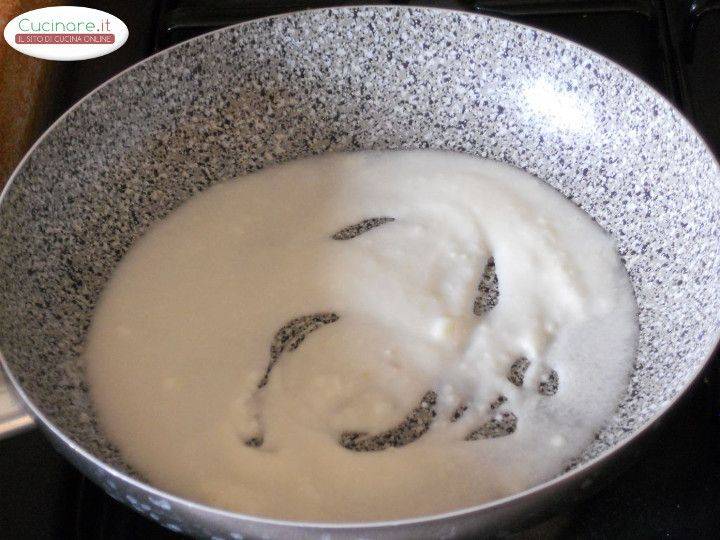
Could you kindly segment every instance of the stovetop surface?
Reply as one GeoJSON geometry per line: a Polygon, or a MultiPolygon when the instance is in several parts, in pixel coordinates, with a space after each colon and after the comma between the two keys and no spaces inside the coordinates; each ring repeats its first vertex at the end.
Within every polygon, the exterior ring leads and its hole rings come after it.
{"type": "MultiPolygon", "coordinates": [[[[683,110],[716,152],[720,154],[720,0],[482,0],[427,2],[326,2],[314,0],[283,0],[272,2],[256,0],[160,1],[120,0],[75,3],[108,11],[124,20],[132,31],[125,46],[109,56],[83,62],[67,63],[49,116],[56,116],[108,77],[156,51],[195,35],[243,20],[286,11],[332,5],[372,3],[449,7],[501,16],[552,31],[594,49],[636,73],[683,110]]],[[[595,496],[530,531],[517,535],[521,538],[716,538],[720,529],[720,362],[716,358],[703,378],[656,432],[654,441],[627,470],[595,496]]],[[[0,442],[0,538],[36,538],[119,539],[179,537],[111,499],[63,460],[36,430],[0,442]]]]}

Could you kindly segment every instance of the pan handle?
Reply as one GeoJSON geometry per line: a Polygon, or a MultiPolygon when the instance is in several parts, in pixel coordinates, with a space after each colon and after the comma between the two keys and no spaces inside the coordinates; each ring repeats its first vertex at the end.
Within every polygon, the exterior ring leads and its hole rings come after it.
{"type": "Polygon", "coordinates": [[[35,421],[24,409],[19,400],[15,395],[9,384],[5,382],[2,374],[0,371],[0,440],[28,429],[35,425],[35,421]]]}

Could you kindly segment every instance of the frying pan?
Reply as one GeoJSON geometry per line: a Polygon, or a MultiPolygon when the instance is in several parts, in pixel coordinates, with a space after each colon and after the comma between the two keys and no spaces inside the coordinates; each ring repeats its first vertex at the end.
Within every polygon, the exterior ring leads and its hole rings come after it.
{"type": "Polygon", "coordinates": [[[307,11],[248,22],[194,39],[149,58],[103,85],[60,118],[27,154],[3,192],[0,208],[0,344],[5,372],[30,414],[58,450],[113,497],[171,529],[194,535],[224,538],[261,537],[451,537],[477,533],[503,533],[590,492],[621,463],[698,376],[717,343],[720,324],[720,171],[705,143],[675,109],[641,81],[599,55],[551,34],[495,18],[442,10],[377,6],[307,11]],[[397,521],[365,523],[303,523],[236,514],[186,500],[152,487],[129,468],[96,421],[79,357],[94,306],[115,265],[139,235],[197,191],[277,162],[330,151],[411,148],[454,150],[506,162],[540,177],[581,207],[614,237],[632,280],[639,307],[640,332],[637,357],[626,394],[594,440],[559,477],[505,499],[444,514],[397,521]]]}

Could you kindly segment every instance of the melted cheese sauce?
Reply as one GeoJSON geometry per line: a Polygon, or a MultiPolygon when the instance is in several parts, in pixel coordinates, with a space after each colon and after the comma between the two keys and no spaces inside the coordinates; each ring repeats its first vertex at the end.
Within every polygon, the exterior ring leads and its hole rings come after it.
{"type": "Polygon", "coordinates": [[[208,189],[153,226],[124,257],[101,297],[86,341],[86,372],[103,429],[128,462],[156,486],[185,497],[235,511],[277,518],[322,521],[355,521],[403,518],[458,509],[518,492],[557,475],[587,445],[626,389],[637,342],[636,307],[631,285],[611,240],[586,214],[548,186],[518,169],[461,154],[426,151],[326,155],[279,165],[208,189]],[[409,443],[376,451],[360,451],[340,445],[344,433],[380,434],[402,423],[429,390],[437,396],[428,430],[409,443]],[[495,307],[477,316],[472,310],[489,258],[493,257],[500,291],[495,307]],[[278,332],[294,319],[313,314],[336,314],[336,321],[319,324],[301,340],[278,341],[278,332]],[[331,237],[348,226],[378,217],[393,218],[350,239],[338,240],[331,237]],[[516,419],[512,434],[481,430],[511,415],[516,419]],[[528,361],[521,386],[508,375],[518,358],[528,361]],[[558,385],[554,396],[539,390],[554,371],[558,385]],[[264,385],[263,378],[273,357],[275,361],[264,385]],[[262,444],[246,444],[255,436],[262,444]]]}

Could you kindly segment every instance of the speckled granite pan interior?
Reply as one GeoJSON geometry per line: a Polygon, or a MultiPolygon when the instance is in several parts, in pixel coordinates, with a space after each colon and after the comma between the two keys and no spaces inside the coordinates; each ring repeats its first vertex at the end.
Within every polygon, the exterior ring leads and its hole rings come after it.
{"type": "Polygon", "coordinates": [[[59,427],[95,455],[123,469],[122,461],[97,428],[78,360],[95,301],[117,262],[141,233],[197,191],[273,163],[322,152],[365,149],[434,148],[461,151],[510,163],[539,176],[577,203],[615,237],[633,281],[640,308],[641,336],[632,384],[614,416],[579,460],[589,459],[626,437],[664,406],[696,372],[711,351],[720,326],[719,253],[720,177],[713,157],[684,120],[647,87],[598,56],[545,33],[492,18],[442,11],[399,8],[359,8],[315,11],[252,22],[196,39],[155,57],[109,83],[75,108],[43,139],[20,168],[0,207],[0,347],[10,368],[35,403],[59,427]]]}

